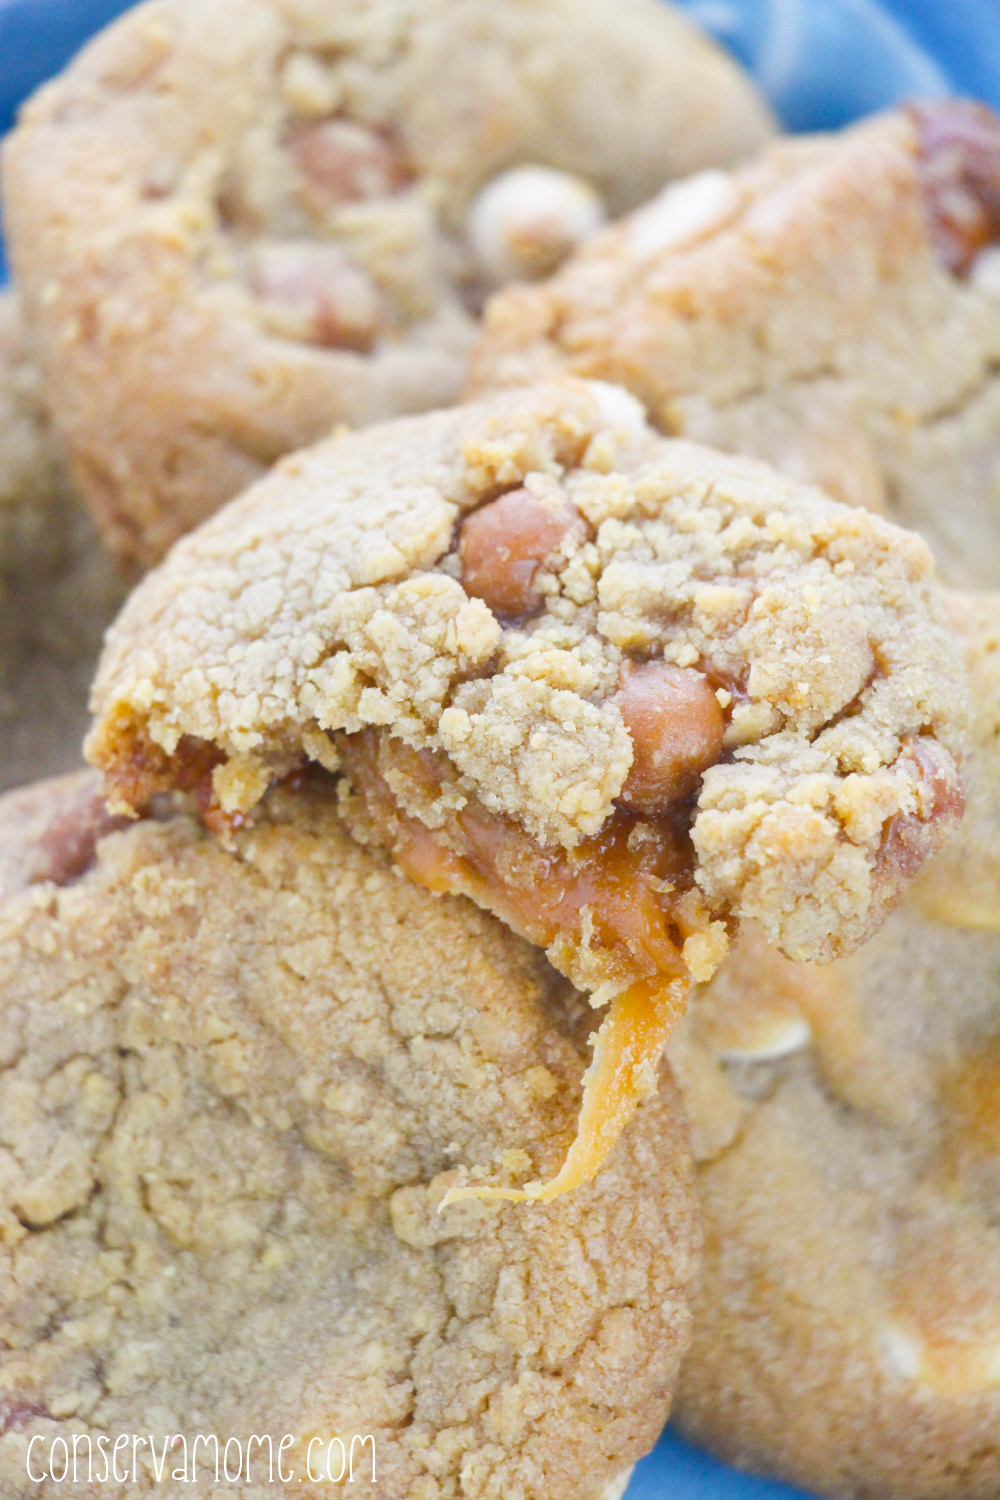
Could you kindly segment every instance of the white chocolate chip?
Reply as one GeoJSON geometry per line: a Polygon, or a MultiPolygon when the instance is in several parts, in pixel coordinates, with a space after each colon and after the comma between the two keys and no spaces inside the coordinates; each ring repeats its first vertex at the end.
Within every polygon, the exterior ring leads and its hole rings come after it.
{"type": "Polygon", "coordinates": [[[973,263],[970,274],[970,283],[979,291],[993,297],[1000,297],[1000,248],[994,245],[987,247],[979,253],[973,263]]]}
{"type": "Polygon", "coordinates": [[[639,440],[648,433],[645,410],[642,403],[622,387],[602,381],[589,381],[588,385],[596,400],[602,419],[619,434],[631,441],[639,440]]]}
{"type": "Polygon", "coordinates": [[[683,181],[670,185],[632,218],[630,233],[630,250],[637,259],[646,259],[664,249],[673,248],[701,237],[732,217],[741,205],[741,196],[729,174],[715,169],[705,171],[683,181]]]}
{"type": "Polygon", "coordinates": [[[745,1043],[738,1045],[730,1045],[719,1051],[720,1060],[724,1062],[759,1062],[775,1060],[790,1055],[806,1046],[809,1042],[811,1034],[809,1023],[804,1017],[771,1017],[768,1024],[758,1026],[752,1036],[748,1035],[745,1043]]]}
{"type": "Polygon", "coordinates": [[[605,211],[598,196],[585,180],[545,166],[522,166],[498,175],[481,191],[471,207],[468,222],[468,239],[480,268],[492,284],[501,285],[512,280],[534,279],[551,273],[565,257],[591,236],[605,220],[605,211]]]}

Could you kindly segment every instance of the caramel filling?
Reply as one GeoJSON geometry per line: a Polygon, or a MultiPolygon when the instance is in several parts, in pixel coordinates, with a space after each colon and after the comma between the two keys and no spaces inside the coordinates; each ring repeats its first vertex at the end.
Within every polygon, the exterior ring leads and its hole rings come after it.
{"type": "Polygon", "coordinates": [[[86,786],[67,804],[60,808],[38,840],[30,880],[34,883],[50,881],[59,886],[66,885],[77,879],[89,869],[94,859],[98,842],[109,833],[130,827],[131,818],[109,814],[103,793],[86,786]]]}
{"type": "Polygon", "coordinates": [[[450,1190],[441,1202],[440,1209],[469,1198],[548,1202],[592,1179],[606,1162],[618,1137],[640,1102],[656,1090],[656,1069],[670,1034],[685,1009],[688,985],[682,978],[670,982],[638,981],[612,1001],[607,1014],[593,1040],[593,1059],[583,1079],[584,1090],[577,1131],[560,1171],[546,1183],[533,1182],[520,1189],[477,1186],[450,1190]]]}
{"type": "Polygon", "coordinates": [[[910,113],[917,127],[920,168],[934,244],[942,263],[955,275],[967,274],[979,252],[1000,239],[1000,120],[987,106],[964,100],[947,99],[911,106],[910,113]]]}
{"type": "Polygon", "coordinates": [[[343,348],[363,353],[370,352],[389,317],[372,278],[337,245],[297,242],[256,245],[250,256],[250,287],[260,300],[269,332],[325,347],[343,348]]]}
{"type": "Polygon", "coordinates": [[[461,807],[438,813],[448,786],[448,762],[432,751],[416,752],[376,730],[365,730],[341,741],[342,764],[376,834],[411,878],[435,892],[466,895],[532,942],[547,949],[554,965],[591,988],[608,987],[617,992],[596,1037],[593,1063],[586,1075],[578,1132],[563,1167],[554,1179],[521,1190],[480,1187],[460,1191],[456,1196],[549,1200],[589,1179],[601,1168],[626,1121],[655,1085],[655,1069],[672,1028],[684,1010],[690,982],[691,939],[724,952],[723,928],[710,922],[693,881],[694,856],[687,835],[687,802],[670,810],[674,815],[645,820],[624,806],[615,812],[600,833],[571,850],[539,846],[519,825],[468,795],[461,807]],[[443,825],[432,830],[416,813],[417,808],[443,825]]]}
{"type": "Polygon", "coordinates": [[[379,838],[413,880],[436,892],[466,894],[533,943],[549,950],[560,970],[586,972],[592,989],[602,984],[620,991],[640,979],[661,978],[668,981],[688,975],[682,952],[686,940],[709,925],[693,879],[694,855],[686,833],[686,803],[673,818],[641,819],[623,807],[615,812],[596,836],[582,841],[573,851],[540,845],[513,820],[490,810],[468,793],[463,807],[445,814],[443,826],[431,830],[415,809],[438,821],[428,810],[438,802],[446,783],[447,763],[436,752],[414,751],[374,729],[341,740],[342,764],[379,838]]]}
{"type": "Polygon", "coordinates": [[[653,813],[695,793],[701,774],[722,756],[725,725],[723,712],[708,679],[699,672],[660,660],[638,664],[624,663],[616,700],[633,746],[633,761],[621,799],[635,810],[653,813]]]}

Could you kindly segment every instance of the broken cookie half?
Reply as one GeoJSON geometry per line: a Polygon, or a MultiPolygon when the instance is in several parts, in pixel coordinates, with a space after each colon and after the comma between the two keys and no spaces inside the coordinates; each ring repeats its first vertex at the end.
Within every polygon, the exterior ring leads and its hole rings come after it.
{"type": "Polygon", "coordinates": [[[577,1141],[562,1174],[528,1193],[548,1197],[594,1174],[648,1082],[692,980],[711,976],[739,919],[753,916],[793,959],[829,959],[864,940],[961,815],[962,795],[955,757],[962,716],[962,667],[934,596],[930,555],[921,540],[866,512],[847,508],[760,465],[653,434],[637,402],[614,386],[567,380],[332,440],[290,458],[185,542],[138,588],[110,634],[94,692],[89,757],[105,771],[112,811],[140,810],[162,789],[192,792],[208,824],[225,837],[250,817],[269,785],[315,762],[337,777],[344,813],[356,837],[385,845],[408,874],[434,891],[465,893],[546,951],[555,966],[608,1011],[598,1039],[577,1141]]]}

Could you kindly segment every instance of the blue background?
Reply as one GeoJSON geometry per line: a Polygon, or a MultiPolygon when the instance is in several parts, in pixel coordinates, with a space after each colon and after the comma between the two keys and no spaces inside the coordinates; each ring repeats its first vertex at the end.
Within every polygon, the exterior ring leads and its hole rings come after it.
{"type": "MultiPolygon", "coordinates": [[[[980,97],[1000,109],[1000,0],[678,0],[684,9],[722,41],[754,72],[786,128],[799,131],[834,127],[908,97],[954,92],[980,97]]],[[[0,133],[11,125],[17,104],[42,80],[56,72],[90,34],[126,7],[122,0],[0,0],[0,133]]],[[[667,1433],[653,1453],[639,1465],[626,1495],[629,1500],[802,1500],[802,1491],[734,1472],[667,1433]]]]}

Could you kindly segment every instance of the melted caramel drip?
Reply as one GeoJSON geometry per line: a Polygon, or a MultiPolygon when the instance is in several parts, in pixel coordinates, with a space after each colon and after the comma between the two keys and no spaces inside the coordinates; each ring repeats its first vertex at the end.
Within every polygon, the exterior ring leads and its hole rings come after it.
{"type": "Polygon", "coordinates": [[[548,949],[557,967],[571,969],[581,957],[598,982],[618,990],[595,1037],[593,1061],[586,1074],[577,1134],[559,1173],[551,1181],[517,1189],[479,1187],[452,1191],[441,1205],[472,1197],[548,1202],[595,1176],[608,1157],[618,1136],[642,1099],[655,1088],[656,1068],[669,1035],[683,1013],[692,980],[682,955],[683,940],[707,925],[693,881],[693,856],[683,821],[641,819],[623,808],[613,814],[599,834],[570,851],[539,846],[514,820],[492,812],[471,796],[462,807],[444,812],[445,829],[433,829],[400,806],[393,788],[399,786],[408,806],[439,807],[446,770],[431,752],[416,752],[370,729],[340,741],[342,764],[379,837],[409,876],[436,894],[466,894],[534,944],[548,949]]]}
{"type": "Polygon", "coordinates": [[[469,1199],[548,1202],[592,1179],[607,1160],[619,1136],[640,1103],[655,1091],[657,1066],[671,1032],[684,1012],[689,985],[682,979],[663,982],[647,980],[637,982],[613,1000],[594,1040],[593,1059],[583,1078],[584,1090],[577,1131],[560,1171],[547,1182],[533,1182],[520,1189],[480,1186],[451,1189],[441,1201],[439,1212],[454,1203],[469,1199]]]}
{"type": "Polygon", "coordinates": [[[622,808],[614,813],[597,836],[581,842],[574,850],[540,846],[513,819],[491,812],[473,797],[447,819],[447,833],[431,830],[418,818],[402,812],[380,766],[380,752],[388,754],[423,801],[430,804],[441,792],[434,755],[380,740],[373,730],[345,738],[340,747],[344,768],[401,868],[414,880],[437,893],[465,894],[537,946],[559,949],[561,955],[586,948],[588,963],[599,971],[600,983],[622,988],[647,977],[670,980],[689,977],[680,952],[685,938],[703,926],[692,880],[693,856],[686,834],[668,819],[642,819],[622,808]]]}

